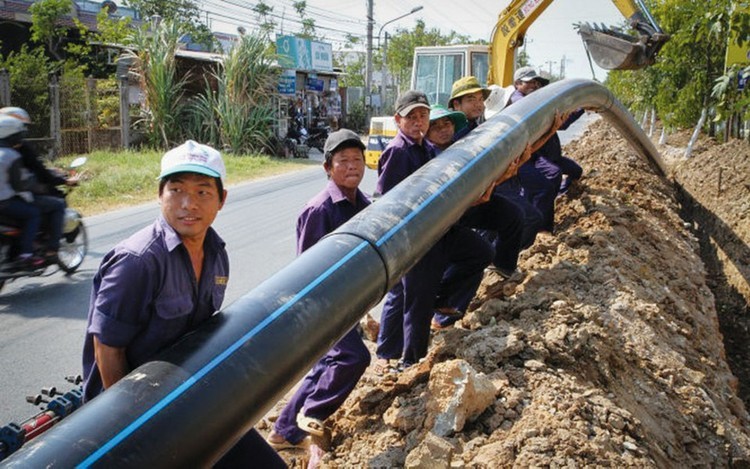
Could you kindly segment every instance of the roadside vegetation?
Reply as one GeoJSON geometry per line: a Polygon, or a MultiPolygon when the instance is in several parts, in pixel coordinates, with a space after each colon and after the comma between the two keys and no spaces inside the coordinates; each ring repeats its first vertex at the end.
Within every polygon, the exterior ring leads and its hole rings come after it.
{"type": "MultiPolygon", "coordinates": [[[[157,150],[115,152],[99,151],[88,154],[86,164],[80,168],[82,180],[68,198],[68,204],[82,212],[85,216],[89,216],[120,208],[156,200],[158,184],[156,178],[159,173],[160,161],[163,151],[157,150]]],[[[263,155],[225,155],[224,159],[227,168],[228,182],[229,186],[250,180],[261,178],[320,164],[312,160],[289,160],[273,158],[263,155]]],[[[55,161],[58,167],[67,167],[76,156],[70,156],[55,161]]]]}

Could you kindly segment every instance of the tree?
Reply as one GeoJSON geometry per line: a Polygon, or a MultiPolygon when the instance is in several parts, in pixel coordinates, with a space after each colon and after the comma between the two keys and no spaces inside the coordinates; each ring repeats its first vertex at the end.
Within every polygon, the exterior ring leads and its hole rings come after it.
{"type": "Polygon", "coordinates": [[[264,0],[260,0],[258,3],[252,6],[252,10],[257,14],[257,20],[259,24],[260,31],[262,35],[269,37],[276,27],[276,22],[272,19],[271,15],[273,12],[273,7],[268,5],[264,0]]]}
{"type": "Polygon", "coordinates": [[[125,0],[125,4],[136,10],[141,16],[144,19],[155,16],[159,16],[163,19],[179,25],[191,38],[195,43],[200,44],[210,50],[214,50],[217,44],[209,28],[202,22],[201,17],[202,13],[199,3],[191,0],[172,0],[168,1],[154,0],[125,0]]]}
{"type": "Polygon", "coordinates": [[[63,60],[62,47],[65,40],[68,34],[68,28],[59,26],[59,20],[71,12],[73,5],[72,0],[40,0],[33,3],[29,8],[32,16],[31,39],[36,42],[42,43],[46,46],[49,53],[58,61],[63,60]]]}
{"type": "Polygon", "coordinates": [[[302,29],[296,36],[312,40],[316,39],[315,20],[307,16],[306,11],[307,6],[306,1],[302,0],[302,1],[293,1],[293,7],[300,17],[302,29]]]}
{"type": "Polygon", "coordinates": [[[212,74],[217,86],[215,90],[206,79],[205,94],[196,97],[189,106],[189,116],[188,127],[191,137],[214,145],[221,148],[227,148],[234,153],[254,152],[272,147],[274,106],[272,99],[274,88],[278,79],[278,71],[274,66],[275,56],[269,52],[267,38],[261,34],[256,35],[248,34],[242,36],[223,60],[217,72],[212,74]]]}
{"type": "Polygon", "coordinates": [[[51,65],[42,48],[38,47],[30,50],[25,43],[19,51],[10,52],[6,58],[0,57],[0,68],[5,68],[9,71],[12,101],[13,105],[24,108],[30,114],[32,121],[30,132],[31,136],[39,136],[48,135],[49,127],[49,77],[47,72],[51,70],[51,65]]]}
{"type": "Polygon", "coordinates": [[[178,77],[175,56],[179,39],[184,32],[182,25],[168,20],[162,22],[151,32],[144,28],[137,31],[133,36],[131,41],[136,47],[134,51],[129,51],[127,55],[134,65],[141,82],[141,88],[145,95],[145,106],[142,111],[141,124],[150,143],[159,148],[168,148],[179,141],[182,137],[180,122],[185,106],[183,97],[187,76],[178,77]]]}
{"type": "MultiPolygon", "coordinates": [[[[723,70],[726,44],[732,21],[732,0],[667,0],[659,2],[648,2],[651,11],[666,33],[672,37],[664,46],[655,65],[639,71],[610,71],[606,84],[625,104],[636,110],[644,110],[653,107],[668,127],[690,127],[697,122],[703,109],[716,105],[716,98],[710,96],[717,79],[724,74],[723,70]]],[[[746,20],[734,25],[746,38],[749,32],[746,20]]]]}

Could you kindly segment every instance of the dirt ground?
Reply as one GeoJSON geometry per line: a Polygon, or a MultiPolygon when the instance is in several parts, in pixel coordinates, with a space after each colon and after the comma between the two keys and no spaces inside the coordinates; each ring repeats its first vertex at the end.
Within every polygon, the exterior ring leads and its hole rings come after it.
{"type": "MultiPolygon", "coordinates": [[[[700,140],[690,161],[681,156],[689,134],[674,135],[660,150],[674,170],[668,178],[656,177],[645,162],[602,120],[592,125],[582,138],[566,146],[566,152],[584,166],[584,178],[558,201],[556,233],[539,235],[535,244],[521,256],[521,273],[504,282],[494,274],[487,274],[475,300],[476,306],[455,328],[435,333],[427,361],[387,380],[367,372],[342,409],[329,420],[333,436],[321,468],[575,467],[750,467],[750,418],[743,402],[750,404],[750,358],[748,342],[748,303],[750,296],[750,146],[743,141],[720,145],[707,138],[700,140]]],[[[303,466],[304,452],[282,451],[291,465],[303,466]]],[[[267,432],[270,421],[262,421],[258,428],[267,432]]]]}

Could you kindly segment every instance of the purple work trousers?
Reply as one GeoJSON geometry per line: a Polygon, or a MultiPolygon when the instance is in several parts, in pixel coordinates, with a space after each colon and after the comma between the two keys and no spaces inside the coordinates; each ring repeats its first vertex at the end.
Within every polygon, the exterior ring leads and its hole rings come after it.
{"type": "Polygon", "coordinates": [[[281,435],[290,443],[298,445],[308,434],[296,426],[296,417],[301,410],[308,417],[324,420],[331,416],[343,403],[349,395],[370,363],[370,354],[363,342],[358,330],[354,328],[338,341],[316,364],[303,380],[298,389],[282,411],[274,427],[275,432],[281,435]]]}
{"type": "Polygon", "coordinates": [[[541,230],[546,231],[553,232],[554,224],[554,210],[555,200],[561,184],[562,176],[559,166],[543,156],[538,156],[520,167],[518,175],[524,190],[524,195],[542,214],[541,230]]]}
{"type": "Polygon", "coordinates": [[[461,294],[473,297],[482,278],[484,269],[492,260],[494,252],[491,246],[476,233],[466,227],[454,226],[388,293],[381,317],[377,354],[378,358],[395,359],[401,358],[406,366],[416,363],[427,354],[430,332],[430,322],[436,307],[450,306],[451,298],[461,294]]]}

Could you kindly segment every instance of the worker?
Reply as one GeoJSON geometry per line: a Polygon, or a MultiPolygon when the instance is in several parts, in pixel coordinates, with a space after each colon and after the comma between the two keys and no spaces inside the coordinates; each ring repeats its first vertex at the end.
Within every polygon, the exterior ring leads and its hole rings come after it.
{"type": "MultiPolygon", "coordinates": [[[[560,139],[555,130],[564,130],[584,114],[584,109],[579,109],[566,116],[557,116],[554,131],[539,148],[535,150],[529,163],[522,166],[519,172],[519,178],[525,197],[542,213],[542,222],[540,230],[552,233],[554,229],[554,208],[556,196],[567,191],[570,184],[581,177],[583,170],[574,160],[563,155],[560,139]]],[[[510,104],[514,103],[548,84],[549,80],[540,76],[533,67],[521,67],[514,73],[514,84],[515,90],[510,98],[510,104]]]]}
{"type": "Polygon", "coordinates": [[[437,151],[441,152],[449,147],[454,141],[455,134],[463,130],[468,124],[467,118],[462,112],[449,110],[438,104],[433,104],[430,109],[429,122],[429,127],[425,138],[436,147],[437,151]]]}
{"type": "MultiPolygon", "coordinates": [[[[515,172],[518,168],[511,165],[502,177],[502,181],[498,180],[494,190],[486,203],[470,208],[460,222],[466,226],[490,232],[484,234],[495,246],[495,257],[492,265],[487,269],[505,279],[510,278],[516,271],[520,252],[532,244],[541,221],[541,214],[519,195],[514,193],[521,190],[516,181],[515,172]]],[[[453,83],[449,104],[451,109],[465,113],[469,123],[464,130],[456,133],[454,140],[458,140],[467,135],[470,130],[479,127],[485,112],[484,100],[491,94],[490,89],[482,86],[474,76],[465,76],[453,83]]],[[[516,159],[515,164],[522,163],[516,159]]]]}
{"type": "MultiPolygon", "coordinates": [[[[93,281],[83,353],[84,401],[89,401],[113,385],[137,367],[152,359],[156,353],[173,344],[182,336],[198,327],[220,309],[226,290],[229,272],[229,262],[223,241],[211,226],[226,201],[226,170],[220,153],[210,147],[189,140],[166,153],[162,158],[158,197],[162,213],[155,222],[121,242],[105,255],[93,281]]],[[[286,467],[285,463],[255,430],[251,430],[217,462],[217,467],[286,467]]]]}
{"type": "MultiPolygon", "coordinates": [[[[275,449],[310,446],[310,467],[316,467],[323,451],[315,438],[311,443],[308,435],[323,437],[325,433],[324,422],[343,404],[370,363],[370,354],[361,337],[357,328],[353,328],[330,349],[315,365],[302,381],[296,392],[281,412],[267,440],[275,449]]],[[[328,177],[328,182],[325,188],[307,203],[297,221],[297,253],[300,254],[369,205],[370,201],[359,188],[365,171],[364,144],[356,133],[347,129],[341,129],[329,135],[324,145],[324,169],[328,177]]]]}
{"type": "MultiPolygon", "coordinates": [[[[442,300],[451,298],[456,292],[471,292],[472,297],[481,280],[483,271],[492,259],[493,249],[470,229],[454,225],[388,293],[383,309],[376,353],[378,358],[375,364],[375,373],[384,373],[394,369],[391,363],[401,361],[394,366],[399,369],[414,365],[427,354],[430,331],[430,323],[434,309],[440,308],[442,300]]],[[[396,137],[391,141],[383,152],[378,164],[378,178],[376,189],[378,193],[385,194],[435,156],[435,147],[423,137],[428,131],[430,106],[425,94],[420,91],[411,90],[404,93],[397,99],[394,116],[398,130],[396,137]]]]}
{"type": "Polygon", "coordinates": [[[453,83],[448,107],[452,110],[463,112],[469,124],[455,135],[454,140],[458,141],[474,129],[482,122],[485,108],[484,101],[490,94],[490,90],[479,83],[476,77],[472,76],[465,76],[453,83]]]}
{"type": "Polygon", "coordinates": [[[541,76],[534,67],[526,66],[524,67],[520,67],[514,74],[514,86],[515,90],[510,96],[508,105],[512,104],[531,93],[548,84],[549,80],[541,76]]]}

